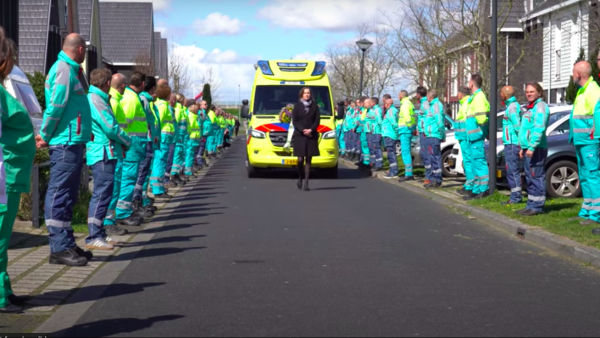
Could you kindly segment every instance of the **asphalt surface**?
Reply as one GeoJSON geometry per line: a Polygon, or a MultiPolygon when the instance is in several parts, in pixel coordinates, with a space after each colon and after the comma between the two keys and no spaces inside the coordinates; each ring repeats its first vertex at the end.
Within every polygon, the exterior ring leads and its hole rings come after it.
{"type": "Polygon", "coordinates": [[[600,274],[508,236],[424,198],[379,180],[365,177],[353,170],[340,168],[339,180],[314,179],[311,192],[296,191],[293,174],[275,172],[266,178],[248,179],[245,172],[243,143],[239,142],[207,175],[170,215],[170,220],[122,274],[115,283],[68,332],[50,333],[56,336],[414,336],[600,336],[600,274]]]}

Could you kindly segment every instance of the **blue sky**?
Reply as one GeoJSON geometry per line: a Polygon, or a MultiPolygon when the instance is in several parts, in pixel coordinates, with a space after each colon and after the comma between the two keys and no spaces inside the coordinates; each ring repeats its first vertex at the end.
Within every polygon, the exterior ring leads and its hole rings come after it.
{"type": "MultiPolygon", "coordinates": [[[[240,88],[242,98],[248,98],[251,89],[254,72],[253,64],[260,59],[293,59],[326,60],[324,53],[328,46],[355,40],[357,25],[361,22],[372,22],[382,8],[397,6],[397,0],[278,0],[153,0],[155,16],[154,21],[156,31],[161,31],[168,39],[175,52],[186,57],[190,61],[191,72],[195,69],[198,78],[210,69],[220,82],[219,95],[222,100],[238,100],[240,88]]],[[[150,0],[109,0],[113,1],[131,1],[150,2],[150,0]]],[[[201,84],[199,79],[194,91],[199,91],[201,84]]]]}

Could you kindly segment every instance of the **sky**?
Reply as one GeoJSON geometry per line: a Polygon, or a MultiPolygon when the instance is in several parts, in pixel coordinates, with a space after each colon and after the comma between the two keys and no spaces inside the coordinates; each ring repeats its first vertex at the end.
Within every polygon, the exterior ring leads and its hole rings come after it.
{"type": "MultiPolygon", "coordinates": [[[[326,60],[324,53],[329,45],[355,40],[356,28],[360,21],[370,22],[380,14],[380,8],[393,7],[397,6],[397,0],[189,0],[111,0],[125,2],[153,2],[155,31],[160,31],[163,37],[167,37],[171,48],[184,55],[190,60],[190,72],[194,73],[194,67],[198,78],[210,67],[221,82],[219,93],[222,100],[233,101],[249,98],[255,70],[253,66],[258,60],[279,59],[289,59],[326,60]]],[[[195,86],[195,93],[200,92],[203,84],[198,80],[195,86]]]]}

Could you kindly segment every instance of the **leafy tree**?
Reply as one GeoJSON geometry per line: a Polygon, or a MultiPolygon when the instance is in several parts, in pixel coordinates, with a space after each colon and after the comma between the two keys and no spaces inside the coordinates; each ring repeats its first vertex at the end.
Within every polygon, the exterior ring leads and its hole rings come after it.
{"type": "Polygon", "coordinates": [[[206,101],[209,109],[212,104],[212,100],[210,83],[209,85],[208,83],[204,85],[203,90],[203,95],[202,99],[206,101]]]}
{"type": "Polygon", "coordinates": [[[39,72],[35,72],[33,75],[27,74],[29,81],[33,88],[35,95],[38,100],[42,110],[42,112],[45,111],[46,106],[45,97],[45,76],[39,72]]]}

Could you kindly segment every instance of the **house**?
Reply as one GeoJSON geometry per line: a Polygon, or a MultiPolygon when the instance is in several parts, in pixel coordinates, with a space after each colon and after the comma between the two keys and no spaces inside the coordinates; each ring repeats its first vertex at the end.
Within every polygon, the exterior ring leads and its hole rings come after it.
{"type": "Polygon", "coordinates": [[[544,45],[536,47],[543,49],[543,59],[540,80],[543,87],[547,92],[547,99],[550,104],[564,101],[573,66],[577,59],[581,49],[585,51],[586,59],[590,52],[595,50],[598,33],[598,2],[586,0],[549,0],[543,1],[527,0],[528,10],[521,21],[525,27],[538,25],[544,29],[540,39],[544,45]]]}
{"type": "Polygon", "coordinates": [[[100,12],[102,57],[112,70],[129,76],[135,68],[145,68],[147,73],[154,73],[155,47],[153,9],[152,2],[99,2],[100,12]]]}
{"type": "Polygon", "coordinates": [[[168,79],[168,48],[167,39],[161,37],[161,32],[154,32],[155,42],[155,75],[161,78],[168,79]]]}
{"type": "Polygon", "coordinates": [[[57,60],[59,54],[62,49],[63,39],[71,32],[79,32],[79,26],[77,18],[77,0],[19,0],[18,13],[19,22],[18,26],[19,32],[19,65],[24,72],[29,73],[40,72],[46,74],[57,60]]]}
{"type": "Polygon", "coordinates": [[[18,22],[19,14],[18,15],[19,7],[19,0],[2,0],[0,3],[0,26],[4,29],[6,36],[10,38],[18,45],[19,29],[19,20],[18,22]]]}
{"type": "Polygon", "coordinates": [[[80,35],[86,40],[87,49],[86,60],[83,64],[83,68],[89,78],[89,76],[94,69],[103,67],[100,22],[100,15],[99,0],[78,0],[78,9],[79,31],[80,35]]]}

